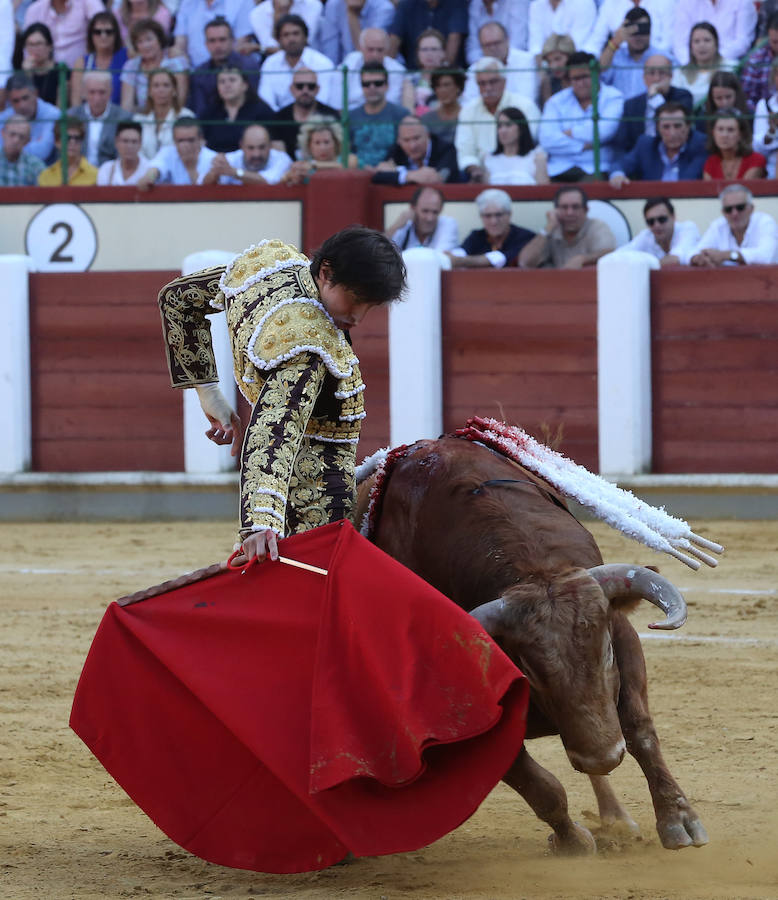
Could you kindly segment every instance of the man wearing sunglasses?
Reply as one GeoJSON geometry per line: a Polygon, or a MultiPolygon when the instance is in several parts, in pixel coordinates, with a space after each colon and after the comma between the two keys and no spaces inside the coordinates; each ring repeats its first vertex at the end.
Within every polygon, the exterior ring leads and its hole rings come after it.
{"type": "Polygon", "coordinates": [[[654,197],[646,201],[643,210],[644,219],[647,227],[619,250],[635,250],[651,254],[659,260],[662,267],[678,265],[692,253],[700,240],[699,231],[695,223],[691,221],[677,222],[672,202],[667,197],[654,197]]]}
{"type": "Polygon", "coordinates": [[[691,265],[708,268],[749,264],[769,265],[778,261],[778,226],[770,215],[754,210],[752,193],[743,185],[733,184],[726,187],[719,196],[722,214],[713,221],[693,251],[688,261],[691,265]]]}
{"type": "Polygon", "coordinates": [[[373,168],[386,159],[396,140],[398,126],[401,120],[410,114],[408,110],[387,100],[386,96],[388,89],[388,72],[381,63],[366,63],[361,72],[361,84],[365,102],[350,113],[350,128],[351,146],[359,161],[360,168],[373,168]]]}
{"type": "Polygon", "coordinates": [[[290,158],[295,159],[298,146],[298,138],[300,127],[311,118],[331,118],[337,120],[341,117],[336,109],[318,101],[319,87],[317,72],[305,67],[299,67],[292,76],[291,91],[294,101],[278,110],[274,117],[274,123],[271,129],[274,147],[278,150],[283,150],[290,158]]]}

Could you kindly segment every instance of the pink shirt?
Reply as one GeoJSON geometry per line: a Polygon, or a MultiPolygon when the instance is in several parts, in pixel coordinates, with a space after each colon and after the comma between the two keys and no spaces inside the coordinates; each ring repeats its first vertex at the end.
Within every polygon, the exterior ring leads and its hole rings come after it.
{"type": "Polygon", "coordinates": [[[34,0],[27,10],[24,20],[25,28],[34,23],[42,23],[47,25],[51,31],[54,44],[54,57],[56,61],[65,63],[72,68],[78,66],[86,52],[86,39],[88,22],[97,12],[105,12],[106,8],[100,0],[67,0],[63,14],[57,13],[50,0],[34,0]]]}

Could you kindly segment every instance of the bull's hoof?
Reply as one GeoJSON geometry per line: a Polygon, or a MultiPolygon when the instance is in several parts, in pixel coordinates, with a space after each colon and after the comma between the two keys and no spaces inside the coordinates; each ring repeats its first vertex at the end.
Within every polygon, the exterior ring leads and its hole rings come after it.
{"type": "Polygon", "coordinates": [[[553,852],[562,855],[578,856],[595,854],[597,850],[595,839],[589,830],[577,823],[571,823],[570,827],[565,829],[561,834],[555,833],[549,836],[549,843],[553,852]]]}
{"type": "Polygon", "coordinates": [[[699,818],[682,815],[679,821],[657,823],[657,829],[663,848],[675,850],[691,846],[697,847],[706,845],[709,840],[707,833],[699,818]]]}

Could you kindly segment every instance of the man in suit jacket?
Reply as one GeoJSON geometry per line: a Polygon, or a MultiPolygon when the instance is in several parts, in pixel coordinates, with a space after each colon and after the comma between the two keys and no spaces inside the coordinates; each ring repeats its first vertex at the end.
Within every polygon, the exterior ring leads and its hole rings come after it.
{"type": "Polygon", "coordinates": [[[671,86],[672,70],[672,61],[665,56],[657,54],[647,58],[644,64],[643,80],[647,91],[625,101],[621,122],[613,142],[617,153],[623,155],[632,150],[640,136],[644,134],[655,136],[655,113],[658,108],[669,101],[679,103],[691,113],[693,104],[692,96],[689,91],[671,86]]]}
{"type": "Polygon", "coordinates": [[[610,184],[617,189],[633,180],[671,181],[700,179],[707,154],[705,137],[698,131],[691,129],[687,110],[681,103],[668,102],[659,107],[656,113],[656,136],[641,135],[632,149],[621,157],[610,176],[610,184]]]}
{"type": "Polygon", "coordinates": [[[98,167],[104,162],[116,158],[115,134],[118,123],[132,118],[128,112],[110,101],[112,89],[112,77],[110,72],[99,70],[92,70],[84,73],[83,84],[86,102],[69,110],[68,115],[80,119],[86,123],[86,141],[83,154],[91,165],[98,167]]]}
{"type": "Polygon", "coordinates": [[[454,145],[441,140],[438,136],[430,134],[427,128],[418,117],[409,115],[403,118],[398,126],[397,141],[390,149],[388,157],[378,165],[372,179],[374,183],[389,184],[398,184],[415,183],[420,184],[455,183],[461,181],[454,145]]]}

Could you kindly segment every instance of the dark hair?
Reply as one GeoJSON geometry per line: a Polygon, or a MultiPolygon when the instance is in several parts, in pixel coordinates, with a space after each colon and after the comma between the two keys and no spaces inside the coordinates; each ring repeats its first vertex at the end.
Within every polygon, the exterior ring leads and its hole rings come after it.
{"type": "Polygon", "coordinates": [[[558,207],[558,202],[561,196],[569,192],[577,192],[580,196],[584,208],[588,208],[588,196],[582,188],[572,185],[564,185],[556,191],[553,199],[554,207],[558,207]]]}
{"type": "Polygon", "coordinates": [[[37,33],[41,34],[48,46],[49,50],[49,59],[53,59],[53,40],[50,29],[43,22],[34,22],[27,27],[17,41],[13,55],[12,66],[13,69],[21,69],[24,56],[24,45],[29,37],[37,33]]]}
{"type": "Polygon", "coordinates": [[[778,30],[778,11],[774,11],[767,20],[766,27],[765,31],[774,30],[778,30]]]}
{"type": "Polygon", "coordinates": [[[739,139],[736,152],[739,157],[745,157],[752,152],[750,128],[747,121],[739,110],[735,108],[720,108],[714,115],[713,120],[709,122],[706,148],[710,154],[721,156],[720,151],[714,140],[713,131],[716,122],[723,119],[735,119],[738,125],[739,139]]]}
{"type": "Polygon", "coordinates": [[[667,101],[657,108],[654,114],[655,121],[658,121],[660,115],[664,113],[673,113],[682,112],[688,125],[689,122],[689,110],[682,103],[675,101],[667,101]]]}
{"type": "Polygon", "coordinates": [[[135,131],[140,136],[142,136],[142,127],[140,122],[128,120],[124,120],[117,123],[115,135],[117,136],[124,131],[131,130],[135,131]]]}
{"type": "Polygon", "coordinates": [[[279,40],[280,32],[284,25],[291,24],[301,28],[307,41],[309,34],[309,30],[306,22],[301,16],[294,14],[285,14],[279,18],[275,24],[273,33],[276,40],[279,40]]]}
{"type": "Polygon", "coordinates": [[[8,77],[5,84],[5,88],[7,92],[30,89],[37,91],[36,86],[30,76],[23,72],[15,72],[8,77]]]}
{"type": "Polygon", "coordinates": [[[441,190],[432,184],[422,184],[416,188],[411,197],[410,202],[411,207],[415,207],[419,201],[420,197],[424,191],[430,190],[434,192],[439,196],[442,206],[445,202],[445,198],[441,190]]]}
{"type": "Polygon", "coordinates": [[[216,72],[217,92],[217,102],[223,105],[223,102],[218,94],[218,76],[225,72],[234,72],[240,76],[246,87],[246,101],[256,102],[258,98],[256,91],[249,80],[248,73],[239,64],[228,64],[218,68],[216,72]]]}
{"type": "Polygon", "coordinates": [[[202,135],[202,128],[200,122],[195,118],[191,116],[183,116],[176,119],[173,124],[173,132],[177,128],[185,127],[188,128],[193,127],[198,129],[198,133],[202,135]]]}
{"type": "MultiPolygon", "coordinates": [[[[85,137],[86,133],[86,124],[82,119],[71,116],[67,116],[65,119],[65,126],[66,130],[73,130],[78,131],[81,138],[85,137]]],[[[55,139],[58,143],[61,139],[61,130],[58,123],[58,125],[55,129],[55,139]]]]}
{"type": "Polygon", "coordinates": [[[323,261],[330,267],[330,280],[333,285],[339,284],[355,292],[359,302],[388,303],[398,299],[406,285],[406,269],[399,250],[393,242],[380,232],[361,225],[351,225],[331,236],[313,254],[310,268],[313,278],[318,277],[323,261]]]}
{"type": "Polygon", "coordinates": [[[633,24],[647,18],[651,23],[651,17],[645,8],[640,5],[629,10],[624,17],[624,21],[633,24]]]}
{"type": "Polygon", "coordinates": [[[577,51],[569,55],[567,62],[568,71],[573,68],[590,68],[590,65],[595,59],[594,55],[583,51],[577,51]]]}
{"type": "Polygon", "coordinates": [[[137,50],[136,43],[139,36],[146,32],[150,32],[154,34],[163,50],[168,46],[168,39],[162,26],[156,21],[150,18],[139,20],[133,24],[130,30],[130,42],[133,48],[137,50]]]}
{"type": "Polygon", "coordinates": [[[430,86],[434,92],[441,78],[447,76],[451,77],[454,81],[458,89],[460,94],[464,92],[466,81],[465,73],[460,69],[439,68],[432,71],[429,77],[430,86]]]}
{"type": "Polygon", "coordinates": [[[98,22],[106,22],[111,25],[113,32],[113,53],[115,54],[122,48],[123,44],[119,28],[119,24],[115,15],[111,12],[106,10],[97,13],[89,20],[87,31],[87,49],[90,54],[96,53],[92,33],[95,26],[98,22]]]}
{"type": "MultiPolygon", "coordinates": [[[[713,89],[717,87],[728,88],[735,91],[735,101],[733,105],[743,116],[751,117],[748,103],[739,78],[732,72],[724,70],[718,70],[711,76],[707,97],[703,108],[703,112],[707,133],[711,129],[718,110],[713,103],[713,89]]],[[[746,123],[750,141],[750,119],[746,123]]]]}
{"type": "Polygon", "coordinates": [[[719,38],[718,31],[712,23],[705,21],[697,22],[690,30],[689,37],[689,57],[690,63],[693,62],[691,47],[692,36],[695,30],[706,30],[714,39],[716,44],[717,54],[719,50],[719,38]]]}
{"type": "Polygon", "coordinates": [[[649,210],[658,205],[665,205],[668,209],[671,215],[675,214],[673,205],[669,198],[662,196],[657,196],[659,197],[649,198],[645,203],[643,209],[644,218],[649,210]]]}
{"type": "Polygon", "coordinates": [[[216,27],[224,27],[228,29],[231,37],[234,37],[234,31],[229,21],[223,16],[217,16],[210,20],[203,28],[204,33],[209,29],[216,27]]]}
{"type": "MultiPolygon", "coordinates": [[[[518,152],[519,156],[525,156],[535,148],[536,143],[532,136],[524,113],[516,107],[507,107],[498,111],[496,118],[499,125],[499,117],[504,115],[519,127],[518,152]]],[[[495,154],[504,153],[504,148],[498,137],[495,154]]]]}
{"type": "Polygon", "coordinates": [[[374,62],[368,62],[363,65],[360,71],[360,76],[365,73],[382,73],[388,80],[388,71],[381,62],[376,61],[374,62]]]}

